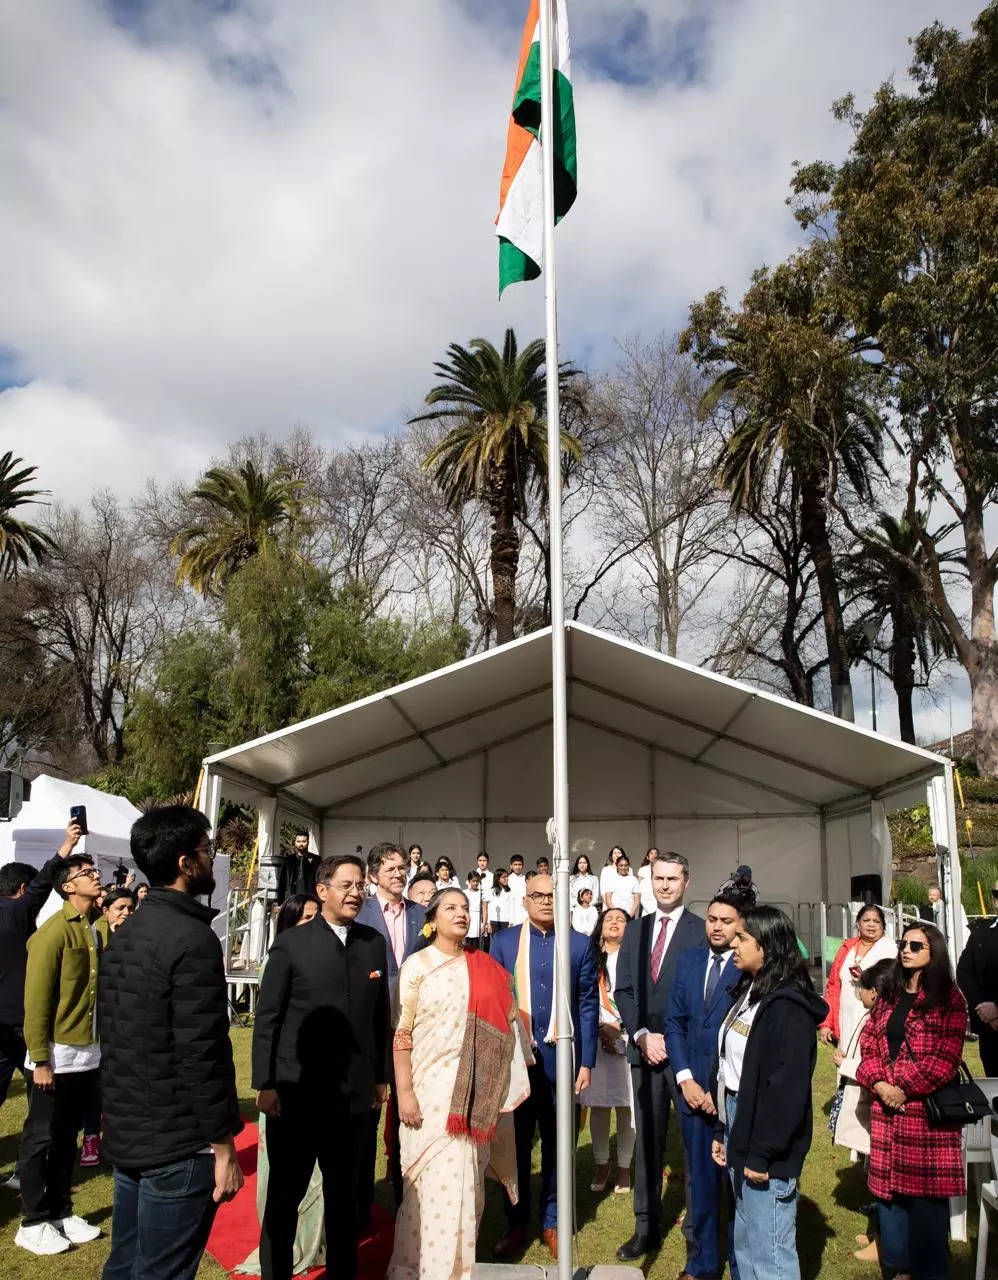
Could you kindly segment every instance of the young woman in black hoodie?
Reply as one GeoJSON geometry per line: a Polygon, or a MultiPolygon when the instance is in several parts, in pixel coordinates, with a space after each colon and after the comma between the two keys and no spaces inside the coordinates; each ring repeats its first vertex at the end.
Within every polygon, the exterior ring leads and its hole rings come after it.
{"type": "Polygon", "coordinates": [[[796,1218],[799,1178],[812,1136],[811,1082],[817,1059],[816,1029],[827,1014],[827,1006],[815,992],[790,919],[777,908],[765,905],[746,909],[733,941],[734,965],[741,971],[733,1006],[720,1031],[714,1093],[719,1117],[712,1154],[717,1163],[728,1168],[735,1196],[734,1249],[740,1280],[796,1280],[800,1275],[796,1244],[796,1218]]]}

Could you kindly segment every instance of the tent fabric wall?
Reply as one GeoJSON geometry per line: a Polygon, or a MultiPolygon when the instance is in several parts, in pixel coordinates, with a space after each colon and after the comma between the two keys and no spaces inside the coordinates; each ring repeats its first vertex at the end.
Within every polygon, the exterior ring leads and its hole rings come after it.
{"type": "MultiPolygon", "coordinates": [[[[637,868],[649,844],[683,853],[691,860],[694,897],[706,900],[742,861],[758,869],[756,879],[772,899],[794,903],[820,899],[820,814],[750,784],[731,780],[712,771],[588,725],[573,725],[570,757],[571,857],[586,852],[595,867],[602,866],[612,845],[621,843],[637,868]]],[[[352,852],[358,843],[364,850],[383,838],[421,844],[430,860],[446,854],[464,874],[482,847],[489,851],[493,866],[506,865],[512,853],[521,853],[530,865],[549,852],[545,832],[551,753],[550,732],[546,727],[424,777],[337,807],[324,820],[324,849],[338,853],[352,852]]]]}

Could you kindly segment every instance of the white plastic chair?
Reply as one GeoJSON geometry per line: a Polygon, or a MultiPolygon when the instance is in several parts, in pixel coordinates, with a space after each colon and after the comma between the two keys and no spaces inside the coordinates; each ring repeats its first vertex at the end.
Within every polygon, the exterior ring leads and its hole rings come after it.
{"type": "MultiPolygon", "coordinates": [[[[992,1178],[981,1185],[979,1199],[979,1212],[978,1241],[976,1259],[975,1280],[985,1280],[990,1222],[989,1215],[991,1211],[998,1211],[998,1117],[991,1119],[989,1137],[990,1157],[992,1178]]],[[[978,1082],[979,1084],[986,1083],[997,1084],[995,1081],[978,1082]]]]}

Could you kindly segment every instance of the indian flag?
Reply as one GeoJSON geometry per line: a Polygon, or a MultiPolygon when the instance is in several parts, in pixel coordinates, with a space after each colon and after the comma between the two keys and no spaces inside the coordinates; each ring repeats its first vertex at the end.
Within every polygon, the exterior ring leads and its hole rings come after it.
{"type": "MultiPolygon", "coordinates": [[[[541,94],[539,0],[530,0],[520,57],[501,182],[499,214],[496,219],[496,231],[500,241],[499,260],[499,294],[511,283],[537,278],[542,268],[543,220],[542,154],[540,134],[541,94]]],[[[575,117],[570,69],[570,43],[565,0],[553,0],[552,33],[554,149],[554,215],[557,223],[575,201],[577,186],[575,117]]]]}

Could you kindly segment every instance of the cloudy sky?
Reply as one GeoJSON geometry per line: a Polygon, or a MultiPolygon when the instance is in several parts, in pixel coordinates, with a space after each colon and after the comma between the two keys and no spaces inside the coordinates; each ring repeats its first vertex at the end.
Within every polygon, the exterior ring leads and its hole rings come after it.
{"type": "MultiPolygon", "coordinates": [[[[38,465],[40,480],[60,498],[84,500],[96,485],[134,493],[148,476],[191,476],[232,437],[305,423],[329,443],[391,431],[419,404],[446,343],[481,335],[497,340],[508,323],[529,337],[542,330],[542,287],[521,286],[496,299],[496,251],[492,228],[524,0],[0,0],[0,240],[5,248],[0,310],[0,444],[38,465]]],[[[677,327],[691,300],[721,282],[737,295],[754,265],[783,256],[795,242],[795,226],[783,203],[793,160],[841,156],[849,139],[828,113],[831,100],[852,89],[862,104],[883,78],[905,76],[908,37],[939,15],[965,31],[981,5],[975,0],[840,0],[834,5],[775,0],[570,0],[580,159],[580,198],[558,236],[562,355],[596,368],[612,362],[615,337],[677,327]]]]}

